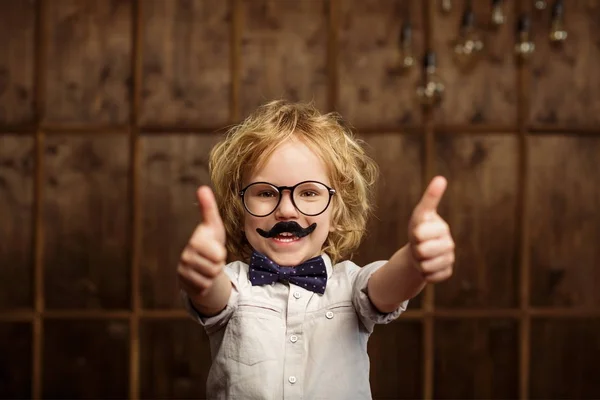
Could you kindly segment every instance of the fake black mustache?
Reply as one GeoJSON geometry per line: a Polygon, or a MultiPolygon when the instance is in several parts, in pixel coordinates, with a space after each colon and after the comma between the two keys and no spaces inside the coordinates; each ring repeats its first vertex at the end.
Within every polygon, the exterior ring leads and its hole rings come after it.
{"type": "Polygon", "coordinates": [[[282,221],[284,222],[279,222],[272,227],[269,231],[265,231],[259,228],[256,229],[259,234],[263,237],[267,238],[271,238],[277,236],[278,234],[286,232],[291,233],[300,238],[308,235],[313,232],[316,228],[317,224],[315,222],[306,228],[302,228],[297,222],[293,221],[282,221]]]}

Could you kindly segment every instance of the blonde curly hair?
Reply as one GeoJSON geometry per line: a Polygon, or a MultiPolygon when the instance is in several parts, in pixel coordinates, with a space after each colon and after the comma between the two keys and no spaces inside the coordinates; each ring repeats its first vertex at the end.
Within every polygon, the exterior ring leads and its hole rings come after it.
{"type": "Polygon", "coordinates": [[[209,169],[215,195],[227,234],[226,247],[231,258],[246,260],[252,251],[241,227],[245,211],[239,195],[244,179],[262,166],[278,145],[290,138],[299,139],[313,150],[324,162],[328,170],[331,186],[337,191],[332,200],[332,230],[321,250],[330,256],[334,264],[344,257],[348,257],[358,248],[365,232],[368,218],[373,206],[374,186],[379,172],[377,165],[364,151],[362,141],[356,138],[337,113],[321,114],[312,103],[296,103],[280,100],[276,100],[261,106],[241,123],[227,131],[224,139],[211,150],[209,161],[209,169]]]}

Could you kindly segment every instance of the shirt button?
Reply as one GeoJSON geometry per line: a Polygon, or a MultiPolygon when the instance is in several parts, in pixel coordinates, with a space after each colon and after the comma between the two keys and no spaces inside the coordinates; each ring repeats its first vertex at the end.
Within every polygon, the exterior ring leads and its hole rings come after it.
{"type": "Polygon", "coordinates": [[[334,315],[332,311],[328,311],[327,313],[326,311],[326,318],[331,319],[332,319],[334,315]]]}
{"type": "Polygon", "coordinates": [[[297,380],[295,376],[290,376],[288,379],[291,384],[297,383],[296,382],[297,380]]]}
{"type": "Polygon", "coordinates": [[[294,298],[299,299],[301,296],[300,292],[297,291],[293,293],[294,298]]]}
{"type": "Polygon", "coordinates": [[[290,337],[290,341],[293,343],[297,342],[298,338],[296,335],[291,335],[290,337]]]}

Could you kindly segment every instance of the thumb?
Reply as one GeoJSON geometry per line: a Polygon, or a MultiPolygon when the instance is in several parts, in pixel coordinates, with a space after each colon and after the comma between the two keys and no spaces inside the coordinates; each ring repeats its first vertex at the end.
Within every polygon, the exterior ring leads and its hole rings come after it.
{"type": "Polygon", "coordinates": [[[225,229],[219,213],[216,201],[213,192],[209,186],[202,186],[196,191],[197,198],[202,220],[202,224],[211,228],[215,233],[217,239],[224,244],[225,241],[225,229]]]}
{"type": "Polygon", "coordinates": [[[415,208],[414,215],[419,221],[427,218],[428,215],[437,212],[437,208],[447,187],[447,182],[445,178],[441,176],[435,176],[429,184],[421,199],[415,208]]]}

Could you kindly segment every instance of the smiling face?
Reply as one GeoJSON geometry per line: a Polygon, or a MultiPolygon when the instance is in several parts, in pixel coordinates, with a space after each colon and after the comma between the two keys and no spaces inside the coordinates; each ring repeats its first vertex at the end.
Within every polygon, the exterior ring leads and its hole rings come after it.
{"type": "MultiPolygon", "coordinates": [[[[245,212],[244,221],[244,230],[247,240],[254,249],[265,255],[278,264],[284,266],[294,266],[320,254],[323,246],[331,229],[331,205],[322,213],[316,216],[307,216],[298,211],[292,202],[290,191],[284,190],[280,202],[275,211],[264,217],[257,217],[245,212]],[[294,236],[284,232],[274,237],[266,238],[259,234],[258,229],[269,232],[278,222],[295,222],[305,229],[316,222],[316,228],[306,236],[300,237],[294,236]]],[[[267,182],[275,186],[293,186],[304,181],[317,181],[331,187],[325,164],[310,148],[299,140],[293,139],[283,143],[276,148],[264,165],[245,180],[244,187],[255,182],[267,182]]],[[[314,192],[306,191],[301,196],[308,199],[314,196],[314,192]]],[[[296,198],[301,194],[295,193],[296,198]]],[[[263,197],[270,196],[266,193],[263,197]]]]}

